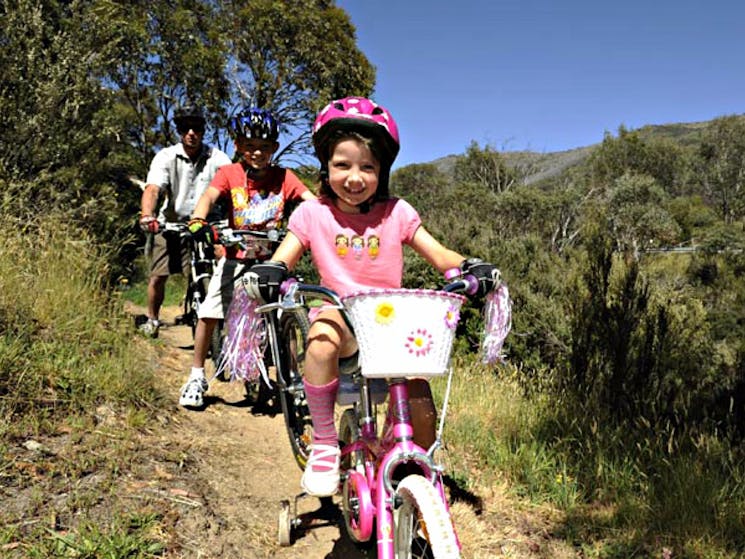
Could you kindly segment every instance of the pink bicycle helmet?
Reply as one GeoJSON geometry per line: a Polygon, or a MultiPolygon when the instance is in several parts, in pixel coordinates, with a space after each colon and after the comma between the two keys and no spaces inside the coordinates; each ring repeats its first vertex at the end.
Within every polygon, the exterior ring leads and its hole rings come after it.
{"type": "Polygon", "coordinates": [[[385,167],[390,168],[398,153],[400,145],[397,124],[389,112],[383,107],[371,100],[363,97],[348,97],[332,101],[317,115],[313,127],[313,142],[316,154],[323,167],[329,156],[329,144],[338,131],[357,131],[378,141],[382,151],[381,156],[385,159],[380,163],[385,167]]]}

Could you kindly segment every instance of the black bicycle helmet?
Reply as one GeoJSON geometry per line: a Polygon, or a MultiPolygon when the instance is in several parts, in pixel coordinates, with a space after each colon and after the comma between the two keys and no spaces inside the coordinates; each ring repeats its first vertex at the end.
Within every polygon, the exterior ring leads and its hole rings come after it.
{"type": "Polygon", "coordinates": [[[177,127],[183,122],[194,121],[200,121],[203,125],[205,122],[205,117],[202,108],[193,103],[187,103],[176,109],[173,120],[177,127]]]}
{"type": "Polygon", "coordinates": [[[233,138],[242,137],[249,139],[258,139],[274,141],[276,142],[279,136],[278,124],[272,113],[267,110],[254,107],[250,107],[243,110],[234,117],[230,119],[228,127],[229,131],[233,138]]]}

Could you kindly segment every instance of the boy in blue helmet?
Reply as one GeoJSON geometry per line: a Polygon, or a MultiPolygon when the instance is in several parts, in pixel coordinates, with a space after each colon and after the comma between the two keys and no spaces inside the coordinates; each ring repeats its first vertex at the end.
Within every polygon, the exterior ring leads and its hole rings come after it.
{"type": "MultiPolygon", "coordinates": [[[[189,224],[191,234],[208,242],[216,241],[216,234],[205,218],[219,199],[227,201],[229,226],[233,229],[266,230],[279,227],[285,217],[285,203],[316,198],[292,171],[272,164],[272,157],[278,148],[279,131],[277,121],[269,111],[257,108],[248,108],[229,121],[229,130],[234,139],[236,153],[241,154],[239,162],[220,168],[197,204],[189,224]]],[[[224,319],[231,299],[236,280],[252,265],[271,257],[272,248],[267,241],[248,241],[248,248],[226,247],[226,256],[219,261],[209,285],[205,300],[199,309],[195,338],[193,363],[188,379],[181,389],[179,402],[183,407],[200,408],[204,405],[203,396],[208,387],[204,367],[211,337],[218,320],[224,319]]]]}

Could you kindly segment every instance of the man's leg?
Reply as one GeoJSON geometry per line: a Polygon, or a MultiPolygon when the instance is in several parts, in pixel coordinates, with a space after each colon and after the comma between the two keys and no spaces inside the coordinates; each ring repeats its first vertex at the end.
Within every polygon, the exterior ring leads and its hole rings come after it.
{"type": "Polygon", "coordinates": [[[165,288],[168,276],[152,275],[149,280],[147,292],[148,298],[147,313],[149,318],[156,321],[159,319],[159,312],[164,300],[165,292],[165,288]]]}

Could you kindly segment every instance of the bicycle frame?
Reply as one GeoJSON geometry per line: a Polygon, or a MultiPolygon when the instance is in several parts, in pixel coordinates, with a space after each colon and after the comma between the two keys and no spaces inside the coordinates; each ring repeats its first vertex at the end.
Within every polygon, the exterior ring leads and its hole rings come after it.
{"type": "MultiPolygon", "coordinates": [[[[378,559],[392,559],[399,557],[394,535],[397,530],[395,513],[400,504],[396,488],[396,483],[413,472],[425,478],[434,489],[436,504],[441,507],[450,524],[447,556],[459,556],[460,545],[452,522],[442,479],[443,468],[434,461],[434,452],[440,444],[439,436],[430,449],[425,450],[414,442],[407,379],[403,378],[387,379],[388,403],[382,432],[378,435],[375,405],[373,399],[373,379],[362,377],[358,365],[354,373],[359,386],[359,398],[343,412],[339,432],[342,443],[341,462],[346,471],[342,472],[344,516],[348,534],[358,542],[370,541],[372,529],[376,525],[377,555],[378,559]]],[[[290,282],[289,286],[283,287],[284,297],[276,306],[290,309],[294,307],[296,293],[320,298],[339,310],[350,329],[354,329],[341,301],[335,293],[322,287],[290,282]]],[[[474,289],[474,279],[468,276],[446,285],[445,291],[468,291],[474,289]]]]}
{"type": "Polygon", "coordinates": [[[188,228],[187,224],[179,222],[166,222],[163,231],[176,233],[182,238],[187,239],[189,244],[190,264],[190,275],[184,302],[184,313],[181,323],[191,326],[193,335],[195,329],[198,310],[205,297],[208,284],[212,275],[215,264],[214,254],[205,243],[194,240],[188,228]]]}
{"type": "MultiPolygon", "coordinates": [[[[265,305],[255,309],[264,315],[269,353],[264,352],[264,370],[267,374],[265,382],[259,379],[255,385],[260,395],[264,385],[278,397],[294,457],[299,467],[303,469],[307,461],[311,441],[310,418],[305,399],[304,387],[302,381],[302,366],[309,325],[306,308],[298,304],[292,309],[281,309],[275,305],[265,305]],[[268,371],[271,364],[275,367],[276,387],[269,382],[268,371]]],[[[227,245],[236,245],[246,248],[251,239],[256,239],[274,244],[280,242],[285,234],[284,230],[271,229],[265,231],[237,230],[224,227],[219,230],[220,243],[227,245]]]]}
{"type": "MultiPolygon", "coordinates": [[[[344,483],[354,484],[359,510],[356,517],[361,520],[353,529],[358,533],[352,535],[361,542],[370,539],[374,519],[377,541],[377,558],[382,559],[394,559],[393,539],[395,498],[394,475],[399,465],[415,465],[419,472],[433,484],[441,500],[449,512],[441,475],[442,467],[435,463],[432,454],[414,443],[407,384],[405,380],[397,379],[388,382],[388,402],[382,434],[378,438],[374,414],[360,416],[361,429],[360,438],[342,448],[342,458],[356,452],[363,452],[366,457],[364,464],[364,474],[356,470],[344,472],[344,483]],[[360,491],[370,490],[370,498],[360,495],[360,491]]],[[[361,402],[370,397],[361,395],[361,402]]],[[[374,407],[368,403],[361,407],[374,407]]]]}

